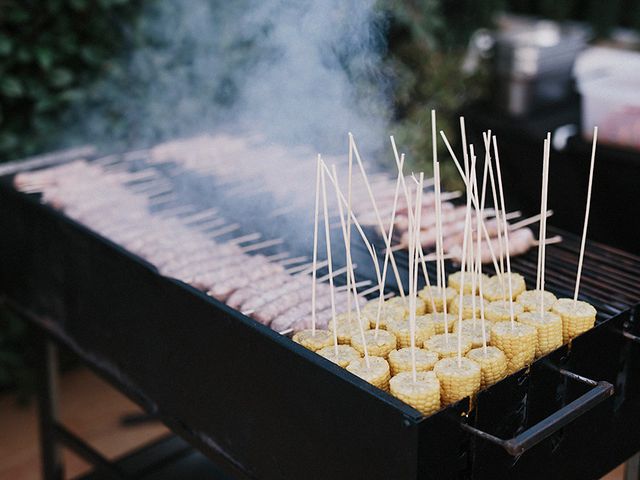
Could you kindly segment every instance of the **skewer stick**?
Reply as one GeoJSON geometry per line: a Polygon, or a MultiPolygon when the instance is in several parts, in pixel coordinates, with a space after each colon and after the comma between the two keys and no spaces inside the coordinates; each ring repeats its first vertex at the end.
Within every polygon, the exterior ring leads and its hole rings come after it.
{"type": "MultiPolygon", "coordinates": [[[[460,327],[463,317],[463,302],[464,292],[463,288],[467,257],[468,236],[467,234],[469,227],[470,220],[471,202],[472,193],[471,192],[470,184],[467,179],[466,185],[467,187],[467,195],[464,234],[463,239],[463,243],[461,259],[461,270],[460,283],[461,287],[459,297],[458,321],[460,327]]],[[[459,327],[457,338],[458,350],[457,354],[458,360],[458,366],[461,367],[462,353],[461,337],[462,333],[462,328],[459,327]]],[[[475,158],[472,157],[472,168],[475,168],[475,158]]]]}
{"type": "MultiPolygon", "coordinates": [[[[547,238],[546,238],[544,242],[545,246],[561,243],[563,241],[563,237],[560,235],[555,235],[555,236],[547,238]]],[[[540,241],[534,240],[532,243],[533,246],[538,246],[542,243],[540,241]]]]}
{"type": "MultiPolygon", "coordinates": [[[[347,215],[345,245],[347,252],[349,260],[351,255],[351,218],[350,213],[352,210],[352,177],[353,155],[352,140],[350,136],[349,139],[348,168],[347,193],[347,215]]],[[[348,295],[347,300],[347,309],[348,323],[351,324],[352,302],[351,295],[348,295]]],[[[350,270],[347,270],[347,285],[350,289],[353,281],[351,277],[350,270]]],[[[337,177],[336,170],[334,167],[333,171],[333,175],[337,183],[337,177]]],[[[338,203],[340,203],[340,199],[338,199],[338,203]]],[[[342,220],[342,214],[341,216],[341,222],[342,220]]]]}
{"type": "Polygon", "coordinates": [[[500,265],[499,272],[496,272],[499,276],[503,292],[503,297],[505,296],[504,279],[504,252],[501,229],[500,214],[500,210],[497,195],[497,190],[493,171],[493,167],[490,155],[491,143],[491,130],[485,137],[485,147],[489,153],[489,172],[492,191],[492,198],[498,226],[497,232],[499,251],[499,257],[500,265]]]}
{"type": "MultiPolygon", "coordinates": [[[[437,265],[442,283],[438,286],[440,289],[442,297],[443,312],[443,316],[445,327],[444,331],[446,344],[449,344],[448,322],[446,293],[445,276],[445,265],[443,253],[443,237],[442,230],[441,207],[441,201],[440,190],[441,186],[440,181],[440,165],[438,161],[436,161],[434,170],[436,198],[436,227],[437,231],[436,246],[436,254],[438,258],[437,265]]],[[[434,310],[434,316],[437,316],[435,312],[434,310]]]]}
{"type": "MultiPolygon", "coordinates": [[[[398,173],[396,183],[392,210],[387,238],[388,241],[384,243],[390,244],[393,233],[398,200],[401,181],[401,178],[404,178],[403,168],[405,157],[402,153],[398,167],[398,173]]],[[[390,255],[392,249],[387,248],[385,251],[385,256],[381,278],[381,282],[379,284],[380,294],[379,292],[378,306],[376,316],[375,338],[378,334],[380,317],[383,303],[383,295],[386,282],[386,277],[390,255]]]]}
{"type": "Polygon", "coordinates": [[[320,184],[321,170],[321,158],[318,154],[316,169],[316,182],[315,205],[314,219],[313,240],[312,276],[312,295],[311,299],[312,321],[312,335],[315,336],[316,328],[316,306],[317,276],[318,231],[319,209],[320,184]]]}
{"type": "MultiPolygon", "coordinates": [[[[436,113],[433,108],[431,111],[431,122],[432,144],[432,157],[434,176],[435,179],[436,164],[438,164],[437,151],[437,142],[436,113]]],[[[439,188],[439,183],[436,187],[435,197],[436,197],[435,213],[436,219],[436,229],[437,227],[439,216],[439,203],[441,199],[439,188]]],[[[437,267],[436,282],[438,288],[442,287],[442,278],[440,269],[437,267]]],[[[436,241],[436,254],[439,255],[439,243],[437,238],[436,241]]]]}
{"type": "MultiPolygon", "coordinates": [[[[321,181],[322,189],[325,236],[330,288],[330,296],[332,317],[334,328],[333,327],[334,345],[334,354],[337,359],[338,357],[338,350],[337,327],[336,315],[335,294],[333,280],[333,271],[331,249],[331,241],[329,227],[329,219],[327,203],[327,195],[325,177],[325,173],[323,169],[321,169],[321,181]]],[[[320,156],[320,160],[323,164],[322,160],[320,156]]]]}
{"type": "Polygon", "coordinates": [[[513,303],[513,289],[511,275],[510,252],[508,232],[507,222],[505,217],[506,213],[506,208],[504,199],[504,195],[499,157],[497,146],[497,141],[496,136],[493,136],[494,155],[496,163],[496,171],[501,204],[505,243],[506,257],[506,261],[508,276],[509,305],[510,309],[510,316],[512,331],[515,327],[513,303]]]}
{"type": "Polygon", "coordinates": [[[246,253],[254,251],[259,250],[284,243],[284,239],[280,238],[275,239],[267,240],[242,248],[242,252],[246,253]]]}
{"type": "MultiPolygon", "coordinates": [[[[340,196],[339,186],[336,167],[334,163],[332,166],[332,172],[335,183],[335,187],[338,206],[346,252],[346,258],[348,271],[353,281],[352,285],[348,285],[352,290],[355,300],[357,320],[364,351],[364,357],[367,368],[370,368],[370,363],[367,346],[364,335],[364,329],[362,325],[360,313],[359,302],[357,295],[357,291],[350,250],[348,243],[348,234],[345,221],[343,208],[340,196]]],[[[334,319],[334,331],[337,331],[338,326],[334,319]]]]}
{"type": "Polygon", "coordinates": [[[574,309],[576,308],[579,291],[582,268],[586,241],[586,237],[589,217],[594,169],[596,148],[598,131],[597,125],[594,129],[592,145],[589,179],[586,204],[585,211],[585,215],[579,260],[574,295],[574,309]]]}
{"type": "MultiPolygon", "coordinates": [[[[542,216],[543,215],[537,214],[530,217],[524,219],[518,222],[512,223],[514,224],[509,224],[509,230],[514,231],[537,222],[541,220],[542,216]]],[[[554,210],[547,210],[544,216],[545,218],[549,218],[554,215],[554,210]]]]}
{"type": "MultiPolygon", "coordinates": [[[[372,204],[380,232],[384,239],[386,248],[390,248],[390,240],[386,237],[383,223],[378,209],[377,204],[370,185],[360,156],[352,134],[350,132],[349,134],[354,153],[359,166],[360,171],[366,186],[369,197],[372,204]]],[[[398,287],[402,298],[405,299],[402,282],[393,253],[394,252],[390,252],[390,259],[398,287]]]]}
{"type": "Polygon", "coordinates": [[[489,152],[485,150],[485,155],[483,173],[481,198],[479,207],[476,211],[477,221],[477,265],[478,290],[480,299],[480,314],[482,334],[483,344],[483,350],[486,355],[487,349],[486,324],[484,306],[482,268],[482,248],[481,227],[480,223],[482,220],[483,211],[485,206],[489,159],[489,152]]]}
{"type": "Polygon", "coordinates": [[[543,293],[545,286],[545,268],[546,246],[546,216],[542,215],[547,210],[548,192],[548,177],[550,158],[551,135],[548,133],[544,143],[543,171],[542,182],[541,205],[541,219],[539,239],[541,243],[539,250],[540,265],[539,266],[540,285],[539,286],[540,292],[539,296],[541,317],[543,316],[544,308],[544,297],[543,293]]]}
{"type": "Polygon", "coordinates": [[[301,274],[305,275],[311,273],[314,269],[322,268],[327,265],[327,260],[323,261],[317,262],[316,261],[315,268],[313,263],[309,264],[302,265],[289,269],[288,272],[290,274],[301,274]]]}
{"type": "Polygon", "coordinates": [[[352,290],[354,288],[358,288],[368,286],[374,283],[370,280],[363,280],[356,282],[352,282],[352,284],[351,285],[347,285],[336,287],[336,292],[340,292],[352,290]]]}

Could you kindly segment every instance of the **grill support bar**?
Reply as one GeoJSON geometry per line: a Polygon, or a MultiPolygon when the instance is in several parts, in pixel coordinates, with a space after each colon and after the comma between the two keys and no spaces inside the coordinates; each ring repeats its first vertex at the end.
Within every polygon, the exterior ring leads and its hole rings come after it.
{"type": "Polygon", "coordinates": [[[613,395],[615,389],[611,383],[604,381],[595,381],[564,369],[552,366],[562,375],[592,387],[589,391],[551,415],[511,439],[502,439],[464,423],[459,424],[462,429],[480,438],[500,446],[512,456],[518,456],[537,444],[613,395]]]}

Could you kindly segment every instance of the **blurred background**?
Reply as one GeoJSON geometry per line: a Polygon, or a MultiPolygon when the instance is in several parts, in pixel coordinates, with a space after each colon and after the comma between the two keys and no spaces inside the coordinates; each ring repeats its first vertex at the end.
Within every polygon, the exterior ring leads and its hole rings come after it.
{"type": "MultiPolygon", "coordinates": [[[[0,0],[0,163],[74,146],[91,145],[104,152],[131,150],[216,129],[260,130],[276,143],[309,145],[325,153],[345,152],[347,129],[357,134],[373,161],[392,167],[387,137],[391,132],[407,154],[410,167],[429,173],[431,160],[430,109],[436,108],[440,127],[455,137],[459,115],[464,114],[472,137],[491,127],[501,140],[510,206],[531,214],[537,203],[537,178],[542,160],[542,138],[552,130],[554,151],[549,202],[556,212],[552,224],[576,232],[583,221],[572,213],[583,208],[583,192],[563,183],[563,178],[586,175],[589,141],[593,125],[600,125],[601,161],[594,191],[592,238],[638,253],[632,222],[624,221],[636,212],[637,201],[633,193],[640,166],[640,2],[632,0],[412,0],[345,2],[343,6],[305,4],[305,15],[284,1],[164,0],[0,0]],[[619,222],[621,229],[611,234],[611,221],[619,222]],[[297,126],[283,120],[294,116],[297,126]]],[[[25,325],[0,309],[0,392],[14,391],[26,403],[34,385],[25,325]]],[[[447,188],[457,188],[452,165],[444,165],[447,188]]]]}

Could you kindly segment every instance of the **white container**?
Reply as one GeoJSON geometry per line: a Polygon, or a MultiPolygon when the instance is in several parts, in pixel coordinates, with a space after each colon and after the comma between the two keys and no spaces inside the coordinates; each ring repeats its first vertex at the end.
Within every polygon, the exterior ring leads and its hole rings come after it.
{"type": "Polygon", "coordinates": [[[599,142],[640,150],[640,57],[639,53],[600,48],[596,47],[587,51],[578,59],[574,72],[582,99],[582,137],[591,141],[594,126],[598,126],[598,138],[599,142]]]}

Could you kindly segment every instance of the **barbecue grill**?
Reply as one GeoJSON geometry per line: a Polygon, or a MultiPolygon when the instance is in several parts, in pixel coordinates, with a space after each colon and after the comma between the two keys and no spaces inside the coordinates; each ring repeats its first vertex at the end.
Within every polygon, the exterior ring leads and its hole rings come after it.
{"type": "MultiPolygon", "coordinates": [[[[582,281],[584,298],[598,309],[597,326],[549,355],[468,400],[461,401],[426,419],[407,405],[316,354],[182,282],[160,275],[154,266],[40,201],[38,196],[15,191],[11,177],[20,169],[41,168],[75,156],[54,156],[5,168],[0,179],[0,259],[0,291],[6,304],[32,322],[50,338],[75,352],[81,359],[235,477],[258,479],[398,479],[597,478],[640,450],[640,278],[640,258],[590,241],[587,247],[582,281]]],[[[571,296],[579,241],[568,233],[552,230],[564,237],[564,243],[547,248],[547,286],[561,296],[571,296]]],[[[513,259],[513,270],[522,273],[530,285],[535,278],[535,253],[513,259]]],[[[72,446],[75,440],[52,418],[44,416],[43,431],[72,446]]],[[[55,458],[45,450],[45,459],[55,474],[55,458]]]]}

